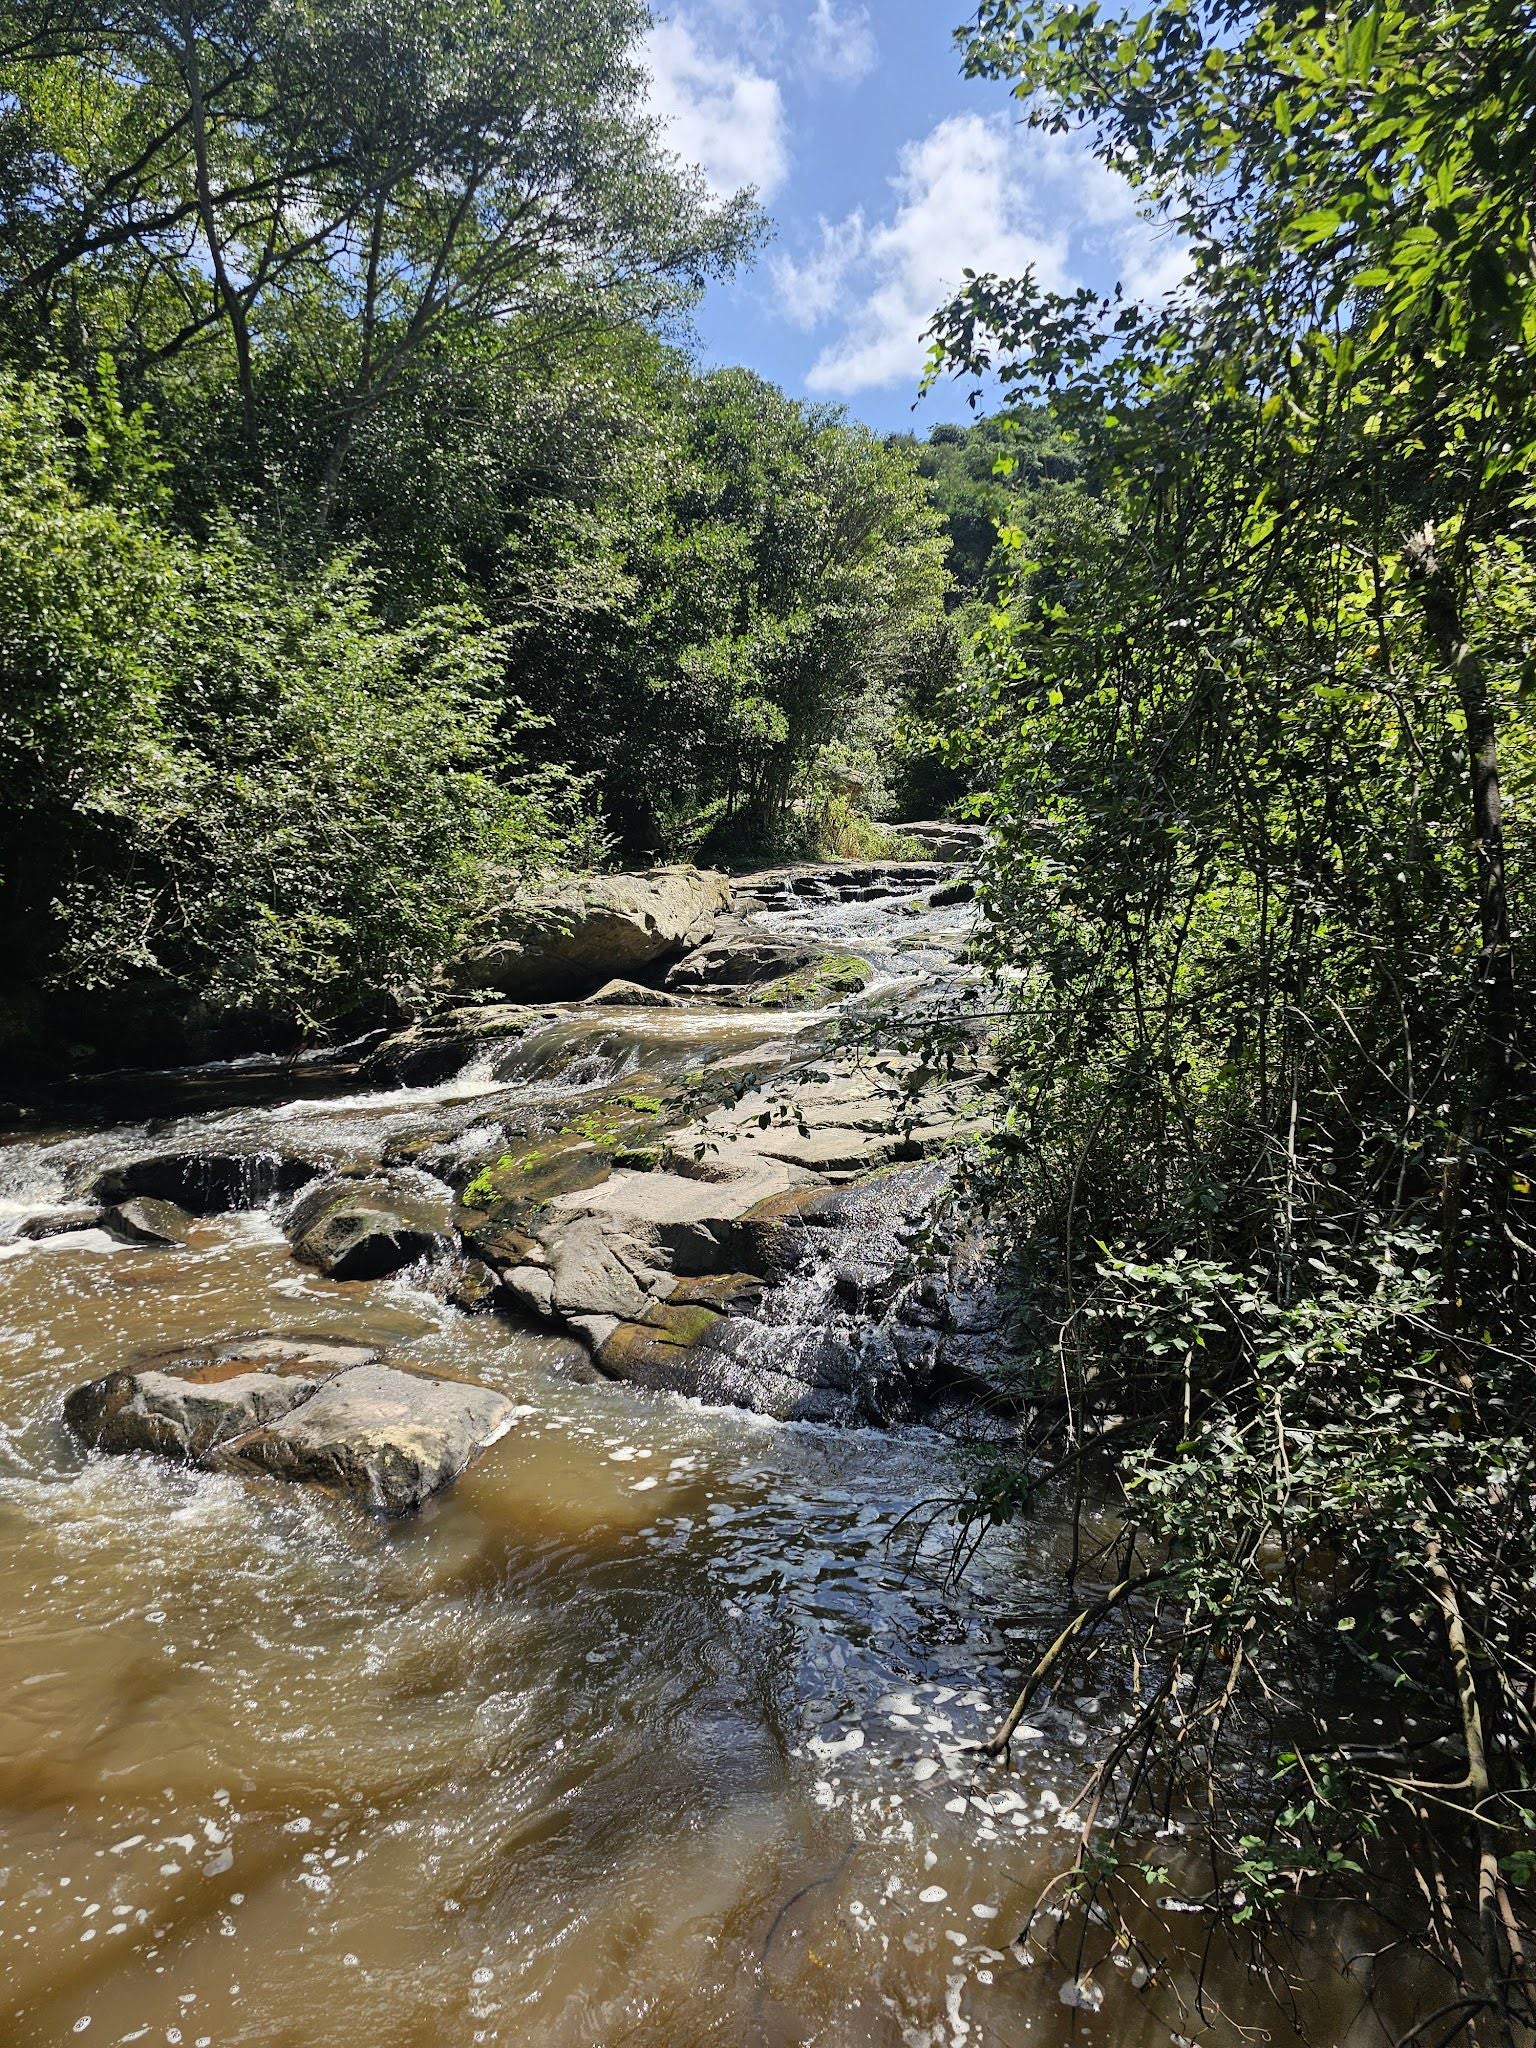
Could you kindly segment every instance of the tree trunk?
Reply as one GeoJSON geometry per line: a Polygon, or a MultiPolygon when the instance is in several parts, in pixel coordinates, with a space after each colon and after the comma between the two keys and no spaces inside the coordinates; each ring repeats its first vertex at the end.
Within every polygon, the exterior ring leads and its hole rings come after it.
{"type": "Polygon", "coordinates": [[[183,4],[179,15],[185,81],[188,94],[199,217],[208,246],[216,286],[230,322],[236,360],[244,433],[252,459],[259,473],[261,465],[258,422],[251,342],[245,302],[230,273],[225,259],[213,197],[207,123],[195,26],[189,6],[183,4]]]}
{"type": "Polygon", "coordinates": [[[1458,596],[1438,546],[1432,521],[1410,539],[1407,556],[1410,573],[1419,591],[1424,622],[1431,645],[1455,682],[1466,728],[1474,856],[1477,864],[1483,1000],[1483,1043],[1482,1108],[1486,1115],[1501,1118],[1507,1106],[1504,1099],[1514,1069],[1517,1007],[1507,888],[1505,846],[1495,710],[1486,671],[1468,637],[1458,596]]]}

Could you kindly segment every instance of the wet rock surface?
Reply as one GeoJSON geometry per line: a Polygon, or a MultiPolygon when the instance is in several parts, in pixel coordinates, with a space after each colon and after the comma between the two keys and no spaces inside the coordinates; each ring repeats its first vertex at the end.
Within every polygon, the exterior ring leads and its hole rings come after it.
{"type": "Polygon", "coordinates": [[[144,1452],[199,1463],[227,1440],[274,1420],[315,1393],[328,1378],[371,1362],[377,1354],[369,1349],[322,1338],[305,1341],[255,1337],[204,1350],[169,1352],[77,1388],[65,1402],[64,1417],[71,1430],[92,1448],[115,1453],[144,1452]]]}
{"type": "Polygon", "coordinates": [[[610,981],[585,999],[586,1004],[597,1007],[642,1008],[676,1008],[682,1006],[682,998],[661,988],[656,988],[627,979],[617,978],[610,981]]]}
{"type": "Polygon", "coordinates": [[[392,1517],[410,1512],[463,1471],[475,1455],[511,1427],[514,1404],[489,1387],[394,1369],[368,1348],[321,1338],[307,1341],[258,1338],[116,1371],[73,1391],[64,1405],[65,1422],[89,1448],[111,1453],[144,1453],[228,1471],[256,1473],[322,1485],[392,1517]]]}
{"type": "Polygon", "coordinates": [[[462,1472],[474,1456],[507,1432],[515,1417],[514,1404],[502,1393],[471,1383],[427,1378],[381,1365],[357,1367],[327,1383],[269,1425],[220,1446],[211,1459],[220,1469],[262,1472],[279,1478],[317,1483],[348,1495],[391,1517],[409,1513],[462,1472]]]}
{"type": "Polygon", "coordinates": [[[117,1205],[139,1196],[169,1203],[198,1215],[256,1207],[276,1196],[294,1191],[323,1172],[321,1163],[305,1157],[254,1148],[247,1151],[178,1150],[150,1153],[103,1171],[91,1184],[86,1194],[100,1205],[117,1205]]]}
{"type": "Polygon", "coordinates": [[[162,1247],[186,1243],[191,1219],[179,1204],[149,1196],[131,1196],[101,1212],[99,1227],[122,1242],[152,1247],[162,1247]]]}
{"type": "MultiPolygon", "coordinates": [[[[948,846],[934,859],[784,867],[737,880],[678,868],[581,882],[492,919],[481,964],[497,985],[459,995],[374,1046],[359,1078],[379,1091],[323,1145],[283,1109],[300,1141],[150,1148],[97,1174],[75,1228],[118,1226],[137,1243],[175,1245],[194,1212],[268,1204],[301,1265],[343,1285],[400,1275],[437,1301],[575,1343],[603,1377],[785,1418],[844,1423],[919,1420],[989,1428],[1007,1412],[1008,1311],[975,1255],[937,1268],[924,1234],[946,1198],[945,1157],[980,1128],[988,1071],[978,1048],[926,1065],[899,1007],[959,990],[971,884],[948,846]],[[874,1050],[840,1042],[832,1017],[877,978],[897,1021],[878,1011],[874,1050]],[[549,999],[558,977],[583,985],[574,1004],[549,999]]],[[[373,1442],[360,1386],[318,1377],[301,1400],[271,1383],[299,1370],[248,1365],[252,1386],[210,1395],[183,1371],[154,1364],[70,1410],[79,1432],[104,1446],[223,1457],[333,1484],[386,1505],[424,1497],[480,1425],[411,1420],[411,1403],[392,1418],[371,1463],[347,1445],[373,1442]]]]}
{"type": "Polygon", "coordinates": [[[809,945],[761,935],[742,925],[710,939],[671,968],[666,979],[669,990],[698,992],[706,989],[729,988],[776,979],[811,965],[822,950],[809,945]]]}
{"type": "Polygon", "coordinates": [[[283,1215],[283,1227],[297,1258],[334,1280],[372,1280],[403,1269],[453,1243],[453,1196],[446,1186],[421,1171],[401,1169],[360,1179],[331,1175],[306,1187],[283,1215]]]}
{"type": "Polygon", "coordinates": [[[102,1211],[95,1203],[77,1203],[52,1206],[21,1215],[11,1224],[10,1235],[15,1240],[37,1241],[100,1227],[102,1211]]]}

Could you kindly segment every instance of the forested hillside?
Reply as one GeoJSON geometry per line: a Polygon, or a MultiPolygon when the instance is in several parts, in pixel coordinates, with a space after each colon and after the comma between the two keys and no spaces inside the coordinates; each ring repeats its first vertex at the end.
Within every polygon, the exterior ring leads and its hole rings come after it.
{"type": "Polygon", "coordinates": [[[249,1036],[337,1017],[428,975],[488,891],[541,868],[837,843],[898,797],[893,737],[954,673],[943,532],[914,453],[736,371],[697,375],[680,345],[697,292],[753,248],[763,228],[748,194],[721,205],[664,146],[644,107],[635,55],[643,8],[573,1],[389,6],[0,9],[0,876],[0,940],[13,963],[2,1026],[14,1044],[62,1035],[84,1056],[118,1029],[145,1048],[186,1021],[249,1036]]]}

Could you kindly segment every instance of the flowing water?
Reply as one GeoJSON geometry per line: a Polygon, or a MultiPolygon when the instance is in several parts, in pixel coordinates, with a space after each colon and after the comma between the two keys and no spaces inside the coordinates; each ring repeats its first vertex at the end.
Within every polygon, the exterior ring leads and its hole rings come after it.
{"type": "MultiPolygon", "coordinates": [[[[1115,1716],[1112,1702],[1062,1700],[1045,1709],[1005,1770],[968,1756],[1057,1611],[1048,1528],[992,1537],[958,1589],[945,1586],[940,1552],[911,1569],[899,1518],[943,1487],[961,1453],[927,1432],[820,1431],[586,1380],[574,1345],[447,1309],[411,1281],[330,1284],[296,1265],[270,1215],[258,1209],[198,1222],[186,1247],[134,1250],[92,1232],[0,1246],[0,1978],[0,2042],[38,2048],[74,2041],[247,2048],[694,2048],[694,2043],[929,2048],[1236,2039],[1181,2015],[1171,1987],[1137,1983],[1129,1957],[1106,1958],[1080,1989],[1073,1964],[1013,1947],[1028,1905],[1069,1853],[1071,1792],[1115,1716]],[[81,1452],[58,1419],[70,1387],[146,1349],[273,1331],[383,1343],[397,1360],[499,1386],[517,1400],[518,1425],[419,1518],[389,1526],[317,1491],[81,1452]]],[[[222,1107],[155,1127],[152,1138],[220,1144],[282,1129],[342,1160],[403,1134],[449,1129],[470,1145],[511,1102],[525,1112],[633,1071],[673,1070],[810,1021],[719,1015],[595,1022],[588,1012],[442,1086],[222,1107]]],[[[888,981],[943,969],[965,913],[896,922],[891,902],[780,913],[873,953],[888,981]]],[[[0,1148],[0,1204],[36,1207],[151,1135],[138,1125],[53,1134],[0,1148]]],[[[1343,2043],[1359,1996],[1319,1974],[1320,2040],[1343,2043]]],[[[1293,2037],[1234,1980],[1275,2041],[1293,2037]]]]}

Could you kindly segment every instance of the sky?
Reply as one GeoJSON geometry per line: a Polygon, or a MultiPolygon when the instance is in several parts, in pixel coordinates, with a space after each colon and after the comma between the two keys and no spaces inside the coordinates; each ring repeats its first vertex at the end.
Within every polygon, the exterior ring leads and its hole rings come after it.
{"type": "Polygon", "coordinates": [[[647,41],[655,105],[677,153],[699,164],[717,192],[753,185],[773,223],[773,236],[753,268],[711,288],[696,318],[704,365],[745,363],[798,397],[840,404],[881,432],[965,417],[964,388],[949,383],[914,409],[925,356],[923,328],[968,268],[1016,276],[1029,266],[1053,289],[1124,282],[1135,292],[1153,292],[1177,280],[1179,250],[1137,216],[1129,187],[1094,160],[1083,139],[1027,131],[1004,85],[964,80],[951,32],[967,11],[963,0],[656,0],[656,22],[647,41]]]}

